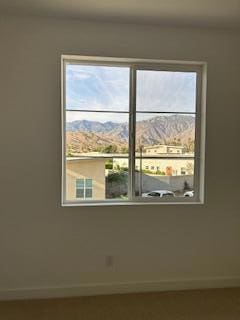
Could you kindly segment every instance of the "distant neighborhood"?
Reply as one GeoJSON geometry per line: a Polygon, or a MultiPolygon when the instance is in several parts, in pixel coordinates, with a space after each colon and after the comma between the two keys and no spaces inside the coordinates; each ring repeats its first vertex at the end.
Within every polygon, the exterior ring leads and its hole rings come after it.
{"type": "MultiPolygon", "coordinates": [[[[89,152],[76,156],[66,157],[66,183],[67,187],[66,194],[67,200],[101,200],[115,198],[123,199],[127,197],[128,187],[127,183],[128,179],[128,159],[126,154],[116,154],[96,152],[89,152]]],[[[158,144],[143,148],[141,153],[136,153],[135,170],[136,168],[136,195],[156,189],[166,189],[181,192],[183,193],[186,188],[193,188],[194,158],[194,154],[184,152],[184,147],[180,146],[158,144]]]]}

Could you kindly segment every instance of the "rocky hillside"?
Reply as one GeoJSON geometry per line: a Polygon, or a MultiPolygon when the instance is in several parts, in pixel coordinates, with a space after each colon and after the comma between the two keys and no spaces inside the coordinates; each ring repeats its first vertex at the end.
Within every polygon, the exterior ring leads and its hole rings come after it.
{"type": "MultiPolygon", "coordinates": [[[[67,153],[74,153],[94,151],[111,152],[123,152],[127,150],[128,136],[128,123],[123,123],[111,122],[109,121],[104,123],[100,122],[85,120],[68,122],[66,126],[67,153]],[[109,150],[109,145],[111,146],[109,150]]],[[[160,115],[146,120],[138,121],[136,127],[137,131],[136,136],[136,145],[141,144],[145,146],[162,143],[183,145],[188,148],[194,144],[194,135],[195,119],[193,116],[185,115],[178,115],[164,116],[160,115]]]]}

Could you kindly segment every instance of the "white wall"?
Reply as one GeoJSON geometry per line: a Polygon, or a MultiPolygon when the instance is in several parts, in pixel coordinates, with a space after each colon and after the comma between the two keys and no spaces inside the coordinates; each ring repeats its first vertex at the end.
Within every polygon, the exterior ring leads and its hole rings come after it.
{"type": "MultiPolygon", "coordinates": [[[[240,253],[239,158],[239,139],[240,93],[239,84],[240,66],[239,33],[233,31],[198,29],[170,29],[151,26],[127,25],[34,18],[1,17],[0,26],[0,86],[1,90],[0,137],[1,154],[0,167],[0,298],[14,298],[34,295],[31,289],[68,287],[68,290],[52,290],[53,295],[135,290],[231,285],[240,284],[240,253]],[[72,54],[186,60],[202,60],[208,62],[207,131],[206,162],[206,205],[173,205],[126,207],[60,207],[61,144],[60,129],[60,54],[72,54]],[[105,268],[105,256],[113,254],[115,267],[105,268]]],[[[44,296],[52,295],[44,289],[38,294],[44,296]]]]}

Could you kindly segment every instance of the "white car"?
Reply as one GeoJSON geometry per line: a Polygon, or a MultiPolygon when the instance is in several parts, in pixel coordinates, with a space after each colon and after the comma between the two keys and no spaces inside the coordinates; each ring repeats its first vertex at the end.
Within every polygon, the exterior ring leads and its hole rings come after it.
{"type": "Polygon", "coordinates": [[[192,191],[187,191],[184,193],[184,197],[193,197],[194,195],[194,190],[190,190],[192,191]]]}
{"type": "Polygon", "coordinates": [[[143,193],[142,196],[143,197],[161,197],[159,198],[166,197],[175,197],[174,192],[167,190],[155,190],[147,193],[143,193]]]}

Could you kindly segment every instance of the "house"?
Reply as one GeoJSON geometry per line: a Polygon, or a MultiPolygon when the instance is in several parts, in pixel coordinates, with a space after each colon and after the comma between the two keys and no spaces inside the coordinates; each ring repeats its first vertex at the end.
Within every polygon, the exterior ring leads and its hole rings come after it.
{"type": "MultiPolygon", "coordinates": [[[[193,175],[194,171],[194,153],[184,153],[184,147],[182,146],[166,145],[162,144],[160,145],[153,145],[148,147],[144,147],[142,152],[138,152],[136,155],[135,166],[136,170],[142,171],[155,174],[175,176],[188,175],[193,175]]],[[[128,163],[126,159],[120,157],[116,158],[113,158],[113,165],[114,169],[128,167],[128,163]]]]}
{"type": "Polygon", "coordinates": [[[105,166],[106,158],[100,157],[96,158],[76,157],[70,157],[66,159],[66,184],[68,185],[66,197],[67,200],[100,200],[105,199],[105,166]],[[89,176],[89,172],[91,173],[89,176]]]}
{"type": "Polygon", "coordinates": [[[170,153],[175,154],[182,154],[183,152],[184,147],[182,146],[169,145],[165,145],[161,144],[163,145],[155,145],[147,147],[144,148],[144,152],[145,151],[147,155],[162,154],[162,153],[166,154],[170,153]]]}

